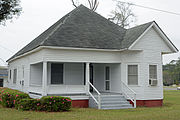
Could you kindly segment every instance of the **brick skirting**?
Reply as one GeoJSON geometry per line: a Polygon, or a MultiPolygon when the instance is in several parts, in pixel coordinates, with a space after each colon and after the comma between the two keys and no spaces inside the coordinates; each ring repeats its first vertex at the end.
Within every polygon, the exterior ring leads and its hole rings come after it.
{"type": "Polygon", "coordinates": [[[72,100],[72,107],[81,108],[88,108],[89,106],[89,100],[72,100]]]}
{"type": "MultiPolygon", "coordinates": [[[[136,102],[136,106],[139,107],[143,106],[146,107],[159,107],[163,105],[163,99],[159,100],[137,100],[136,102]]],[[[134,104],[129,100],[132,105],[134,104]]]]}
{"type": "MultiPolygon", "coordinates": [[[[143,107],[141,106],[148,107],[159,107],[163,105],[163,99],[159,100],[138,100],[136,101],[137,107],[143,107]]],[[[88,108],[89,106],[89,100],[72,100],[72,107],[81,108],[88,108]]],[[[128,102],[129,100],[131,104],[133,104],[129,99],[128,102]]]]}

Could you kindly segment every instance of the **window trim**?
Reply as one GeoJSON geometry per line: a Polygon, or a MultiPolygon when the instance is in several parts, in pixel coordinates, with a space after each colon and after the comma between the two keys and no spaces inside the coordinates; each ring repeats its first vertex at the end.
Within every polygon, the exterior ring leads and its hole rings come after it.
{"type": "Polygon", "coordinates": [[[51,86],[64,85],[65,85],[65,63],[59,63],[53,62],[51,63],[50,64],[50,76],[49,83],[51,86]],[[53,64],[62,64],[63,66],[63,83],[61,84],[52,84],[51,81],[51,74],[52,76],[51,71],[52,71],[51,66],[53,64]]]}
{"type": "Polygon", "coordinates": [[[139,76],[140,70],[139,72],[140,68],[139,70],[140,66],[139,63],[128,63],[126,67],[127,80],[126,78],[127,82],[127,85],[130,86],[139,86],[139,78],[140,74],[139,76]],[[128,66],[131,65],[137,65],[137,70],[138,68],[137,75],[137,79],[138,77],[137,83],[138,81],[137,85],[129,85],[128,82],[128,66]]]}

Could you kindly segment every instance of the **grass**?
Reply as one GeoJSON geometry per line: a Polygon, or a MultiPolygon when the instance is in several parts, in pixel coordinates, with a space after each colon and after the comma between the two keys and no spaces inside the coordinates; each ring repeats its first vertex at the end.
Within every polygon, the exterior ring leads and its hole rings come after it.
{"type": "Polygon", "coordinates": [[[175,88],[180,87],[180,85],[175,85],[177,86],[164,86],[164,88],[175,88]]]}
{"type": "Polygon", "coordinates": [[[83,108],[74,108],[69,112],[48,113],[46,112],[38,112],[26,111],[24,112],[13,109],[3,108],[0,105],[0,120],[179,120],[180,118],[180,92],[178,91],[165,91],[164,94],[165,96],[164,103],[163,107],[148,108],[142,107],[135,109],[115,110],[100,110],[87,108],[81,109],[83,108]]]}

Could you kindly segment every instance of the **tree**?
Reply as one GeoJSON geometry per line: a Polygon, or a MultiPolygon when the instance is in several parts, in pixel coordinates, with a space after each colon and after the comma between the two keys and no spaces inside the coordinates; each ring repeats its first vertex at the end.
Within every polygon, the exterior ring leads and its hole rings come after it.
{"type": "Polygon", "coordinates": [[[118,2],[116,4],[116,6],[115,10],[112,11],[110,16],[109,20],[120,26],[124,28],[129,27],[132,22],[133,24],[136,20],[136,17],[132,10],[132,5],[134,4],[129,3],[121,2],[117,0],[114,1],[118,2]]]}
{"type": "Polygon", "coordinates": [[[0,25],[2,24],[4,25],[6,21],[13,18],[14,17],[15,17],[19,16],[22,10],[22,9],[20,5],[20,1],[18,0],[0,0],[0,25]]]}
{"type": "Polygon", "coordinates": [[[163,78],[164,84],[168,85],[175,84],[179,84],[180,82],[180,58],[177,59],[179,60],[172,60],[170,63],[163,66],[163,78]]]}
{"type": "MultiPolygon", "coordinates": [[[[96,11],[97,8],[99,4],[100,3],[96,0],[88,0],[89,6],[90,9],[94,11],[96,11]]],[[[73,0],[71,0],[73,5],[73,6],[77,8],[78,6],[79,1],[77,0],[76,1],[76,2],[73,0]]]]}

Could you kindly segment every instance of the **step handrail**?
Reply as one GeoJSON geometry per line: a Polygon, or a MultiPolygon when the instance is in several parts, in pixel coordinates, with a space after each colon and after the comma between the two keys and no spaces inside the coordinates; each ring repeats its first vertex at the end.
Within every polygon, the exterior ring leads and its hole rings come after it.
{"type": "Polygon", "coordinates": [[[87,83],[95,90],[98,95],[98,100],[96,99],[90,91],[89,92],[88,90],[89,94],[97,104],[98,105],[98,109],[101,109],[101,96],[100,92],[96,89],[94,85],[93,85],[89,82],[87,83]]]}
{"type": "Polygon", "coordinates": [[[125,93],[126,97],[130,98],[131,102],[134,104],[134,108],[136,108],[136,92],[133,90],[126,84],[122,81],[121,82],[123,86],[122,87],[122,91],[124,95],[125,93]],[[127,88],[133,95],[133,96],[128,95],[127,91],[125,91],[124,92],[123,87],[124,85],[126,89],[127,88]]]}

